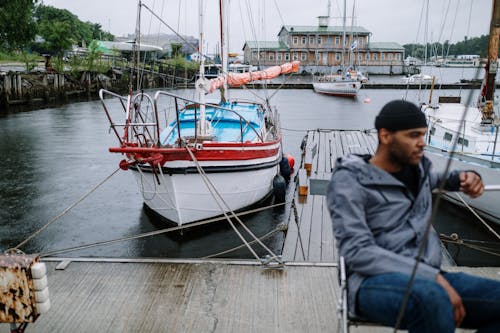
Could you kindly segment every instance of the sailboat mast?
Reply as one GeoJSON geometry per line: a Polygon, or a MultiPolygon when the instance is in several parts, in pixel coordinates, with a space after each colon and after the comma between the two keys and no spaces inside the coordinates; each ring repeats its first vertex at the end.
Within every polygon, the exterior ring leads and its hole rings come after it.
{"type": "Polygon", "coordinates": [[[199,40],[198,53],[200,57],[200,64],[199,75],[200,77],[196,85],[196,88],[198,95],[200,103],[200,118],[199,127],[200,135],[205,136],[207,133],[206,127],[205,98],[205,92],[203,88],[205,79],[204,72],[205,70],[204,65],[203,42],[203,0],[199,0],[199,40]]]}
{"type": "Polygon", "coordinates": [[[500,30],[500,0],[494,0],[493,2],[492,17],[490,25],[490,33],[488,49],[488,57],[485,69],[485,88],[482,95],[484,100],[486,100],[486,104],[482,107],[483,121],[489,119],[493,119],[493,104],[495,85],[495,78],[498,66],[498,53],[500,30]]]}
{"type": "Polygon", "coordinates": [[[142,1],[140,0],[138,2],[138,6],[136,22],[135,40],[134,47],[134,58],[135,56],[134,66],[136,66],[137,73],[136,74],[136,89],[139,90],[140,88],[140,68],[139,70],[140,64],[140,42],[141,38],[140,33],[141,17],[142,1]]]}
{"type": "MultiPolygon", "coordinates": [[[[228,25],[227,24],[227,13],[228,9],[227,0],[219,0],[220,18],[220,27],[221,49],[221,62],[222,70],[223,74],[228,74],[228,46],[227,39],[228,35],[227,30],[228,25]]],[[[226,95],[228,91],[227,86],[227,80],[225,80],[222,88],[221,95],[221,101],[226,101],[226,95]]]]}
{"type": "Polygon", "coordinates": [[[345,71],[345,56],[346,38],[346,0],[344,0],[343,17],[343,37],[342,56],[342,73],[346,72],[345,71]]]}

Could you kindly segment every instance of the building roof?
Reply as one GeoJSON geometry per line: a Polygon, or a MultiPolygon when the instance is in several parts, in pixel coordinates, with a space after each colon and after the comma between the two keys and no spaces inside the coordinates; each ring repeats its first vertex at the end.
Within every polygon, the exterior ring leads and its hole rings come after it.
{"type": "Polygon", "coordinates": [[[389,50],[396,51],[404,51],[404,46],[403,48],[400,44],[393,42],[370,42],[368,45],[368,49],[372,51],[378,51],[376,50],[385,51],[391,51],[389,50]]]}
{"type": "MultiPolygon", "coordinates": [[[[325,27],[315,26],[295,26],[285,25],[280,29],[279,36],[283,30],[285,30],[292,34],[317,34],[321,35],[328,34],[338,34],[343,33],[344,29],[343,26],[329,26],[325,27]]],[[[371,32],[364,28],[360,26],[345,27],[346,34],[371,34],[371,32]]]]}
{"type": "Polygon", "coordinates": [[[259,48],[261,50],[289,50],[288,46],[284,43],[277,41],[245,41],[243,48],[244,50],[245,46],[247,46],[251,49],[255,49],[259,48]]]}

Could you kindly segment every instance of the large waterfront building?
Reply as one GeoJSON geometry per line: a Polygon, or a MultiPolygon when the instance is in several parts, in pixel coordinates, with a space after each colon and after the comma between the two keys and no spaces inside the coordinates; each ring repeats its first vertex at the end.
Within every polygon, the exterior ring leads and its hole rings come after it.
{"type": "Polygon", "coordinates": [[[343,56],[345,65],[354,65],[359,68],[370,73],[383,74],[401,74],[404,66],[404,48],[399,44],[392,42],[371,42],[371,32],[360,26],[346,27],[345,35],[343,26],[328,26],[328,17],[319,17],[319,26],[292,26],[286,25],[282,27],[278,34],[278,41],[246,41],[243,47],[244,55],[244,62],[256,66],[270,66],[284,63],[288,61],[299,60],[303,71],[312,72],[330,72],[332,67],[341,67],[343,56]]]}

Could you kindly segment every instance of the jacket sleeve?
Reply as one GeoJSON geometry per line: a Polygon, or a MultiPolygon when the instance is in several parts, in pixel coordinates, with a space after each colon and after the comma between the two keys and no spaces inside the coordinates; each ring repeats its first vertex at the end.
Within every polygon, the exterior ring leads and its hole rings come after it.
{"type": "MultiPolygon", "coordinates": [[[[444,189],[450,191],[459,191],[460,187],[460,173],[465,172],[472,172],[476,174],[481,178],[481,175],[477,172],[473,170],[454,170],[449,173],[445,183],[444,189]]],[[[440,187],[442,179],[444,178],[444,173],[440,172],[430,172],[430,181],[431,189],[435,189],[440,187]]]]}
{"type": "MultiPolygon", "coordinates": [[[[366,192],[350,171],[339,169],[334,174],[328,188],[327,199],[333,225],[333,229],[340,255],[344,256],[347,265],[350,272],[356,272],[364,276],[369,276],[397,272],[411,275],[415,262],[414,258],[403,256],[390,251],[378,246],[366,221],[365,208],[365,202],[369,199],[366,192]]],[[[418,266],[417,273],[419,277],[434,280],[439,270],[422,262],[418,266]]]]}

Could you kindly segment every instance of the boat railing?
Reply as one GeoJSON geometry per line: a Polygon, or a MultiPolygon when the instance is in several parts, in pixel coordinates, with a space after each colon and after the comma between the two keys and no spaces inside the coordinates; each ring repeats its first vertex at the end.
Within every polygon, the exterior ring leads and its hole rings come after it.
{"type": "MultiPolygon", "coordinates": [[[[207,107],[215,108],[219,112],[227,112],[236,115],[240,125],[240,142],[243,143],[244,135],[244,131],[249,129],[255,133],[258,139],[262,142],[264,142],[263,136],[252,122],[248,120],[237,111],[214,104],[210,103],[201,103],[192,99],[184,97],[165,91],[157,91],[154,96],[154,104],[155,114],[158,114],[159,101],[162,96],[166,96],[174,99],[178,139],[179,144],[183,140],[181,135],[180,126],[180,113],[185,109],[194,109],[194,121],[195,125],[194,132],[194,141],[196,142],[198,138],[197,132],[198,128],[197,119],[199,111],[198,110],[201,105],[205,105],[207,107]],[[183,101],[184,107],[180,107],[179,101],[183,101]]],[[[173,127],[166,137],[171,135],[174,129],[173,127]]],[[[249,104],[256,104],[254,103],[246,102],[249,104]]]]}
{"type": "Polygon", "coordinates": [[[153,100],[147,93],[139,93],[125,97],[102,88],[98,93],[106,115],[110,123],[110,127],[118,138],[121,146],[132,144],[142,147],[149,147],[153,146],[158,142],[159,134],[158,116],[153,107],[153,100]],[[106,101],[118,100],[125,115],[125,120],[122,124],[114,122],[106,101]],[[123,136],[119,135],[119,128],[123,129],[123,136]]]}

